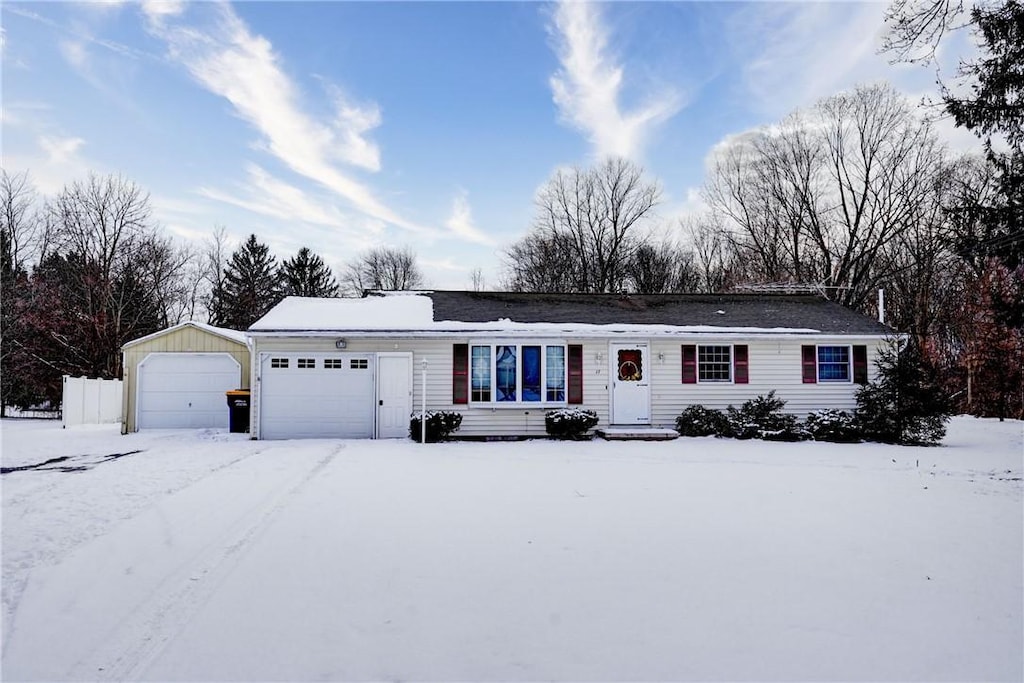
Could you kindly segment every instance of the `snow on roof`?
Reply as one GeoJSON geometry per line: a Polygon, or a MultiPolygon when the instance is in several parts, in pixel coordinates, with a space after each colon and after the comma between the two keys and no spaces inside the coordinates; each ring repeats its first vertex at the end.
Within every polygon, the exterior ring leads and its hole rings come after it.
{"type": "Polygon", "coordinates": [[[321,298],[287,297],[249,328],[249,332],[274,331],[333,331],[357,329],[362,330],[429,329],[433,324],[433,304],[430,298],[421,294],[411,294],[403,296],[371,296],[363,298],[321,298]]]}
{"type": "Polygon", "coordinates": [[[122,348],[133,346],[186,327],[193,327],[210,333],[245,345],[247,341],[247,336],[245,332],[212,326],[208,324],[195,321],[185,321],[162,330],[125,343],[122,348]]]}
{"type": "Polygon", "coordinates": [[[246,343],[247,339],[247,335],[245,331],[241,331],[218,327],[203,323],[191,321],[194,326],[214,334],[220,335],[241,343],[246,343]]]}
{"type": "Polygon", "coordinates": [[[623,324],[600,324],[576,322],[516,322],[506,318],[483,321],[434,320],[434,302],[427,293],[408,293],[400,295],[371,295],[364,298],[314,298],[288,297],[249,328],[250,334],[263,334],[305,332],[309,333],[412,332],[428,336],[455,332],[460,333],[480,332],[521,336],[525,334],[571,334],[582,336],[637,333],[662,334],[705,332],[728,333],[790,333],[805,334],[820,331],[810,328],[804,328],[709,325],[623,324]]]}

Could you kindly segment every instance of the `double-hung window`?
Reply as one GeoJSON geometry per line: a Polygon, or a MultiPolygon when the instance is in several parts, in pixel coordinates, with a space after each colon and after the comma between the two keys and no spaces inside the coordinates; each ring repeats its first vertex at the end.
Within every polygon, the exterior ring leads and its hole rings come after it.
{"type": "Polygon", "coordinates": [[[731,347],[727,345],[699,345],[698,350],[698,377],[700,382],[730,382],[732,378],[732,360],[731,347]]]}
{"type": "Polygon", "coordinates": [[[525,344],[474,344],[470,346],[470,401],[477,402],[503,404],[532,403],[560,403],[566,401],[566,349],[565,345],[525,344]]]}
{"type": "Polygon", "coordinates": [[[735,344],[683,344],[682,349],[682,382],[686,384],[709,383],[726,383],[745,384],[749,382],[749,353],[747,345],[735,344]]]}
{"type": "Polygon", "coordinates": [[[851,378],[850,363],[850,346],[817,346],[817,357],[818,379],[821,382],[849,382],[851,378]]]}
{"type": "Polygon", "coordinates": [[[868,361],[866,345],[812,345],[801,346],[802,376],[804,383],[851,383],[865,385],[868,381],[868,361]]]}

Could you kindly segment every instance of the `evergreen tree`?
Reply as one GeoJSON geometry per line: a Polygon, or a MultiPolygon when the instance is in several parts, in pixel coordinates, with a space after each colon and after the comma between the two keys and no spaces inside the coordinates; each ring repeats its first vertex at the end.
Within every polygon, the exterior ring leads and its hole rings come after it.
{"type": "Polygon", "coordinates": [[[866,440],[907,445],[937,445],[945,435],[946,424],[951,413],[949,402],[936,380],[936,372],[912,340],[900,350],[895,343],[890,348],[882,350],[876,362],[877,376],[875,380],[858,390],[856,416],[866,440]]]}
{"type": "Polygon", "coordinates": [[[280,271],[283,296],[294,296],[328,298],[338,296],[339,287],[330,269],[319,256],[303,246],[294,257],[283,262],[280,271]]]}
{"type": "Polygon", "coordinates": [[[221,306],[224,327],[240,330],[246,329],[265,314],[282,299],[281,280],[275,257],[270,252],[268,246],[258,242],[254,233],[232,255],[224,273],[221,306]]]}
{"type": "MultiPolygon", "coordinates": [[[[1010,0],[988,6],[974,6],[971,11],[971,20],[984,57],[961,65],[960,74],[970,86],[970,93],[962,97],[943,87],[943,102],[958,126],[963,126],[984,139],[987,160],[994,171],[996,191],[992,201],[980,207],[982,219],[982,234],[960,247],[969,255],[986,259],[994,256],[1008,270],[1018,289],[1024,285],[1024,3],[1010,0]],[[994,136],[1001,144],[992,145],[994,136]]],[[[1024,328],[1024,299],[1014,296],[1003,300],[996,298],[993,303],[1002,323],[1019,331],[1024,328]]]]}
{"type": "Polygon", "coordinates": [[[20,371],[26,361],[23,349],[25,338],[25,331],[18,312],[28,285],[28,275],[23,268],[13,262],[9,237],[6,230],[0,233],[0,417],[6,417],[7,406],[27,407],[33,404],[31,393],[20,379],[20,371]]]}

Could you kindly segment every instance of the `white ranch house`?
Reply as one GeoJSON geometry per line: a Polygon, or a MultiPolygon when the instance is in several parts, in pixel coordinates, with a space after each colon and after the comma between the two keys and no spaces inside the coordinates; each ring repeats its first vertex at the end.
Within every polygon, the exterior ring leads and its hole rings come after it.
{"type": "Polygon", "coordinates": [[[459,411],[464,417],[458,438],[544,436],[544,413],[553,408],[578,406],[598,412],[600,427],[672,427],[680,412],[693,403],[720,409],[775,390],[790,412],[802,415],[821,408],[853,409],[856,388],[870,379],[879,347],[895,334],[885,325],[822,298],[808,295],[590,295],[436,291],[432,292],[372,292],[359,299],[287,298],[247,330],[251,360],[251,434],[256,439],[309,438],[394,438],[407,436],[410,413],[422,409],[459,411]]]}

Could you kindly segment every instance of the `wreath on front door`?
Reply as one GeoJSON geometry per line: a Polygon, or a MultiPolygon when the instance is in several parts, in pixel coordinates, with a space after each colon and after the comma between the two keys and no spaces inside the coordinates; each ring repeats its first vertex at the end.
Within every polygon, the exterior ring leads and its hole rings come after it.
{"type": "Polygon", "coordinates": [[[618,359],[618,379],[621,381],[640,381],[642,378],[642,372],[640,356],[638,351],[634,350],[630,351],[620,351],[618,359]]]}

